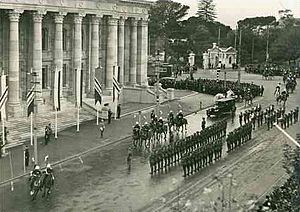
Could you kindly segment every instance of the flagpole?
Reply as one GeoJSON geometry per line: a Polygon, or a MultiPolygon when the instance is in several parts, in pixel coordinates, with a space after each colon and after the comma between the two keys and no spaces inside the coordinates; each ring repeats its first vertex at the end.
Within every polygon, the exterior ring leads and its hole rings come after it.
{"type": "Polygon", "coordinates": [[[97,112],[97,118],[96,123],[98,127],[99,124],[99,113],[98,108],[96,108],[97,112]]]}
{"type": "Polygon", "coordinates": [[[79,116],[80,108],[78,105],[77,110],[78,108],[77,113],[77,131],[78,133],[80,129],[79,122],[79,116]]]}
{"type": "Polygon", "coordinates": [[[116,99],[115,100],[115,112],[114,110],[115,114],[114,118],[116,121],[117,117],[117,112],[118,98],[119,94],[116,95],[118,95],[116,99]]]}
{"type": "MultiPolygon", "coordinates": [[[[2,136],[3,150],[2,149],[3,153],[4,155],[5,153],[5,143],[6,145],[5,136],[5,122],[4,124],[5,120],[3,116],[2,121],[2,136]]],[[[1,155],[1,151],[0,153],[1,155]]]]}
{"type": "Polygon", "coordinates": [[[31,111],[30,116],[30,145],[33,146],[33,114],[31,111]]]}
{"type": "Polygon", "coordinates": [[[55,139],[57,139],[57,132],[58,128],[57,130],[58,126],[58,121],[57,120],[58,116],[57,118],[58,114],[57,108],[56,107],[55,114],[55,139]]]}

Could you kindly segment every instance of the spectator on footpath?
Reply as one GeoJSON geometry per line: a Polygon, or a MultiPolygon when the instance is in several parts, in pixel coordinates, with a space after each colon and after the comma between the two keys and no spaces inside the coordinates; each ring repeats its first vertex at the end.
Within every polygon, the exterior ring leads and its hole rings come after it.
{"type": "Polygon", "coordinates": [[[99,127],[100,133],[100,137],[103,138],[103,134],[105,129],[105,127],[103,119],[101,119],[100,122],[99,127]]]}
{"type": "Polygon", "coordinates": [[[117,119],[120,119],[121,111],[121,104],[118,104],[117,107],[117,119]]]}
{"type": "Polygon", "coordinates": [[[239,115],[239,120],[240,126],[242,126],[243,114],[241,111],[239,115]]]}
{"type": "Polygon", "coordinates": [[[206,126],[206,122],[204,116],[202,119],[202,123],[201,124],[202,130],[204,130],[206,126]]]}
{"type": "Polygon", "coordinates": [[[25,164],[26,170],[29,165],[29,163],[30,155],[28,146],[26,144],[24,151],[24,156],[25,164]]]}
{"type": "Polygon", "coordinates": [[[45,141],[45,145],[47,145],[49,140],[49,130],[47,125],[45,128],[45,137],[44,135],[45,141]]]}
{"type": "Polygon", "coordinates": [[[110,108],[109,107],[108,114],[108,124],[112,123],[111,122],[112,112],[110,108]]]}

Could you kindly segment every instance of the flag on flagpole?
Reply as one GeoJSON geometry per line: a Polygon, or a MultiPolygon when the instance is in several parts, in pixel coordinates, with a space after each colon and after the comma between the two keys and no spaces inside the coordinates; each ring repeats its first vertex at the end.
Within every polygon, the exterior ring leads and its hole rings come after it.
{"type": "Polygon", "coordinates": [[[27,95],[27,114],[29,117],[31,113],[34,113],[34,101],[35,95],[34,86],[33,86],[27,95]]]}
{"type": "Polygon", "coordinates": [[[76,79],[77,77],[76,82],[76,106],[78,107],[82,107],[82,96],[83,80],[83,73],[81,69],[77,69],[76,72],[76,79]]]}
{"type": "Polygon", "coordinates": [[[5,104],[8,98],[8,88],[7,85],[4,91],[1,96],[0,101],[0,110],[2,110],[2,108],[5,104]]]}
{"type": "Polygon", "coordinates": [[[95,96],[95,105],[96,105],[98,101],[101,105],[102,101],[102,95],[101,97],[102,91],[102,87],[100,83],[99,82],[95,76],[94,80],[95,96]]]}
{"type": "Polygon", "coordinates": [[[117,97],[118,99],[121,92],[121,88],[116,78],[114,76],[113,78],[113,103],[115,101],[116,95],[117,93],[117,97]]]}
{"type": "Polygon", "coordinates": [[[55,71],[54,82],[54,107],[56,111],[60,111],[61,107],[60,109],[60,91],[61,87],[60,89],[61,75],[61,70],[60,72],[57,68],[55,71]]]}

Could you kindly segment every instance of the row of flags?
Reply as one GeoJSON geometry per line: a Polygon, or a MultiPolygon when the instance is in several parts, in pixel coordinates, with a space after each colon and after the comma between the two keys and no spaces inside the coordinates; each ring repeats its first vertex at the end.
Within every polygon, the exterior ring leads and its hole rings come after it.
{"type": "MultiPolygon", "coordinates": [[[[55,110],[60,111],[61,107],[60,102],[61,78],[61,71],[55,70],[54,83],[54,106],[55,110]]],[[[76,104],[77,106],[82,107],[82,94],[83,78],[83,74],[82,70],[76,70],[77,81],[76,92],[76,104]]],[[[36,96],[35,92],[35,88],[33,85],[26,97],[27,103],[27,116],[30,116],[32,112],[33,114],[34,112],[34,100],[36,96]]],[[[103,90],[101,85],[96,77],[94,79],[94,83],[95,97],[94,95],[95,101],[95,106],[99,101],[99,104],[102,104],[102,96],[103,90]]],[[[113,102],[114,102],[119,99],[119,96],[121,92],[121,87],[116,78],[117,77],[113,77],[113,102]]],[[[0,111],[2,108],[5,104],[8,98],[8,88],[6,85],[6,89],[2,93],[0,100],[0,111]]]]}

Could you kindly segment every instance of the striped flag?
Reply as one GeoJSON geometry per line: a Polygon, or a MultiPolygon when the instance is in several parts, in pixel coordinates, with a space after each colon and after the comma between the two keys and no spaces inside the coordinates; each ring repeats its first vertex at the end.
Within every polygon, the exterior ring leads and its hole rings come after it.
{"type": "Polygon", "coordinates": [[[116,95],[117,93],[117,97],[118,99],[121,92],[121,88],[116,78],[114,76],[113,78],[113,101],[115,101],[116,95]]]}
{"type": "Polygon", "coordinates": [[[55,110],[60,111],[61,107],[60,109],[60,91],[61,87],[60,89],[61,75],[61,71],[58,71],[56,68],[55,72],[54,81],[54,106],[55,110]]]}
{"type": "Polygon", "coordinates": [[[96,105],[98,101],[101,105],[102,101],[102,95],[101,97],[102,91],[102,87],[100,83],[99,82],[95,76],[94,80],[95,96],[95,105],[96,105]]]}
{"type": "Polygon", "coordinates": [[[78,107],[82,107],[82,96],[83,80],[83,71],[78,69],[76,69],[76,106],[78,107]]]}
{"type": "Polygon", "coordinates": [[[5,104],[8,98],[8,88],[7,85],[4,91],[1,96],[0,101],[0,110],[2,110],[2,108],[5,104]]]}
{"type": "Polygon", "coordinates": [[[34,113],[34,101],[35,95],[34,86],[33,86],[27,95],[27,116],[30,116],[31,113],[34,113]]]}

